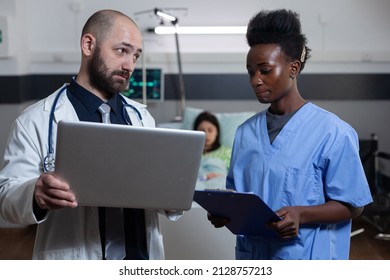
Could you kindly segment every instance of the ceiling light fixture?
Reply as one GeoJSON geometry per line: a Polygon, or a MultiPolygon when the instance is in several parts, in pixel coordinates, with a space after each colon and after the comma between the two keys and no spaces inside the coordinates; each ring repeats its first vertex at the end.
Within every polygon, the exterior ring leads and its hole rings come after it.
{"type": "Polygon", "coordinates": [[[246,26],[174,26],[158,26],[151,30],[159,35],[172,34],[185,34],[189,35],[190,34],[194,35],[195,34],[202,35],[218,34],[222,35],[224,34],[229,35],[242,34],[246,34],[247,28],[246,26]]]}

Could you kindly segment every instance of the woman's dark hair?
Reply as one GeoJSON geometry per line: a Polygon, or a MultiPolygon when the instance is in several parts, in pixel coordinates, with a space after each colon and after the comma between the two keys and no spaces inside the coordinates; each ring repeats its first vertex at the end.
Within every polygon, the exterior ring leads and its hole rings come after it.
{"type": "Polygon", "coordinates": [[[216,127],[217,131],[217,136],[215,141],[212,145],[211,149],[208,151],[212,151],[217,149],[221,146],[220,141],[220,128],[218,120],[216,116],[210,112],[204,111],[198,115],[194,122],[193,130],[198,130],[198,127],[202,121],[207,121],[211,123],[216,127]]]}
{"type": "Polygon", "coordinates": [[[310,56],[311,49],[306,46],[307,42],[306,36],[302,33],[299,15],[291,10],[279,9],[280,10],[265,11],[261,11],[251,18],[248,25],[246,36],[248,45],[252,47],[259,44],[275,44],[279,45],[286,56],[287,59],[291,61],[298,60],[301,62],[301,66],[300,71],[302,71],[305,65],[306,61],[310,56]]]}

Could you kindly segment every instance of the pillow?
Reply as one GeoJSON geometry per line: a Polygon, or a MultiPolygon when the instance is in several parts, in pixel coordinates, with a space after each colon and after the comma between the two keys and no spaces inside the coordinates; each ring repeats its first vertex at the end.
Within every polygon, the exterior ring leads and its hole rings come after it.
{"type": "Polygon", "coordinates": [[[186,107],[184,111],[182,123],[182,129],[191,130],[193,130],[193,126],[196,118],[200,113],[204,111],[203,109],[196,108],[190,107],[186,107]]]}
{"type": "MultiPolygon", "coordinates": [[[[257,112],[248,111],[246,112],[220,113],[214,113],[218,120],[220,125],[220,140],[221,144],[228,147],[232,147],[234,139],[235,132],[238,126],[257,112]]],[[[204,111],[203,109],[188,107],[186,107],[183,116],[182,129],[192,130],[194,122],[196,118],[200,113],[204,111]]]]}
{"type": "Polygon", "coordinates": [[[247,112],[225,113],[217,113],[215,114],[219,121],[221,132],[220,138],[221,144],[226,145],[224,146],[232,147],[234,139],[234,137],[237,127],[241,124],[246,120],[255,114],[257,112],[251,112],[247,112]]]}

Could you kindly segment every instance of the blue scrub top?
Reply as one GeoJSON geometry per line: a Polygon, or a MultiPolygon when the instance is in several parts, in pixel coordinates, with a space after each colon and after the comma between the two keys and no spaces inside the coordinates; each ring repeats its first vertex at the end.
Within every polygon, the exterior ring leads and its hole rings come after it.
{"type": "MultiPolygon", "coordinates": [[[[360,207],[372,202],[370,191],[361,163],[358,151],[358,136],[352,127],[333,114],[311,103],[307,103],[289,121],[271,144],[268,135],[266,119],[266,111],[260,112],[246,121],[237,129],[233,147],[230,169],[227,178],[227,188],[234,189],[239,192],[252,192],[258,195],[275,211],[285,206],[302,206],[319,205],[331,200],[341,201],[356,207],[360,207]]],[[[277,238],[269,238],[242,236],[237,236],[236,259],[349,259],[351,220],[336,224],[301,225],[297,238],[288,241],[277,238]]]]}

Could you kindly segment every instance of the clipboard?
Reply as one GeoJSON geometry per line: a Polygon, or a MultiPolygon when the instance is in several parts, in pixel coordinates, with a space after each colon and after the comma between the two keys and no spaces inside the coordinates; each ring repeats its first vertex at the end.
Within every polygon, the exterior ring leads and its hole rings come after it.
{"type": "Polygon", "coordinates": [[[203,208],[210,213],[214,215],[228,218],[231,222],[225,226],[234,234],[237,235],[245,235],[271,237],[279,237],[271,228],[270,230],[265,223],[279,221],[282,220],[261,198],[254,194],[250,193],[239,193],[227,190],[204,190],[200,191],[196,190],[194,194],[194,201],[198,203],[203,208]]]}

